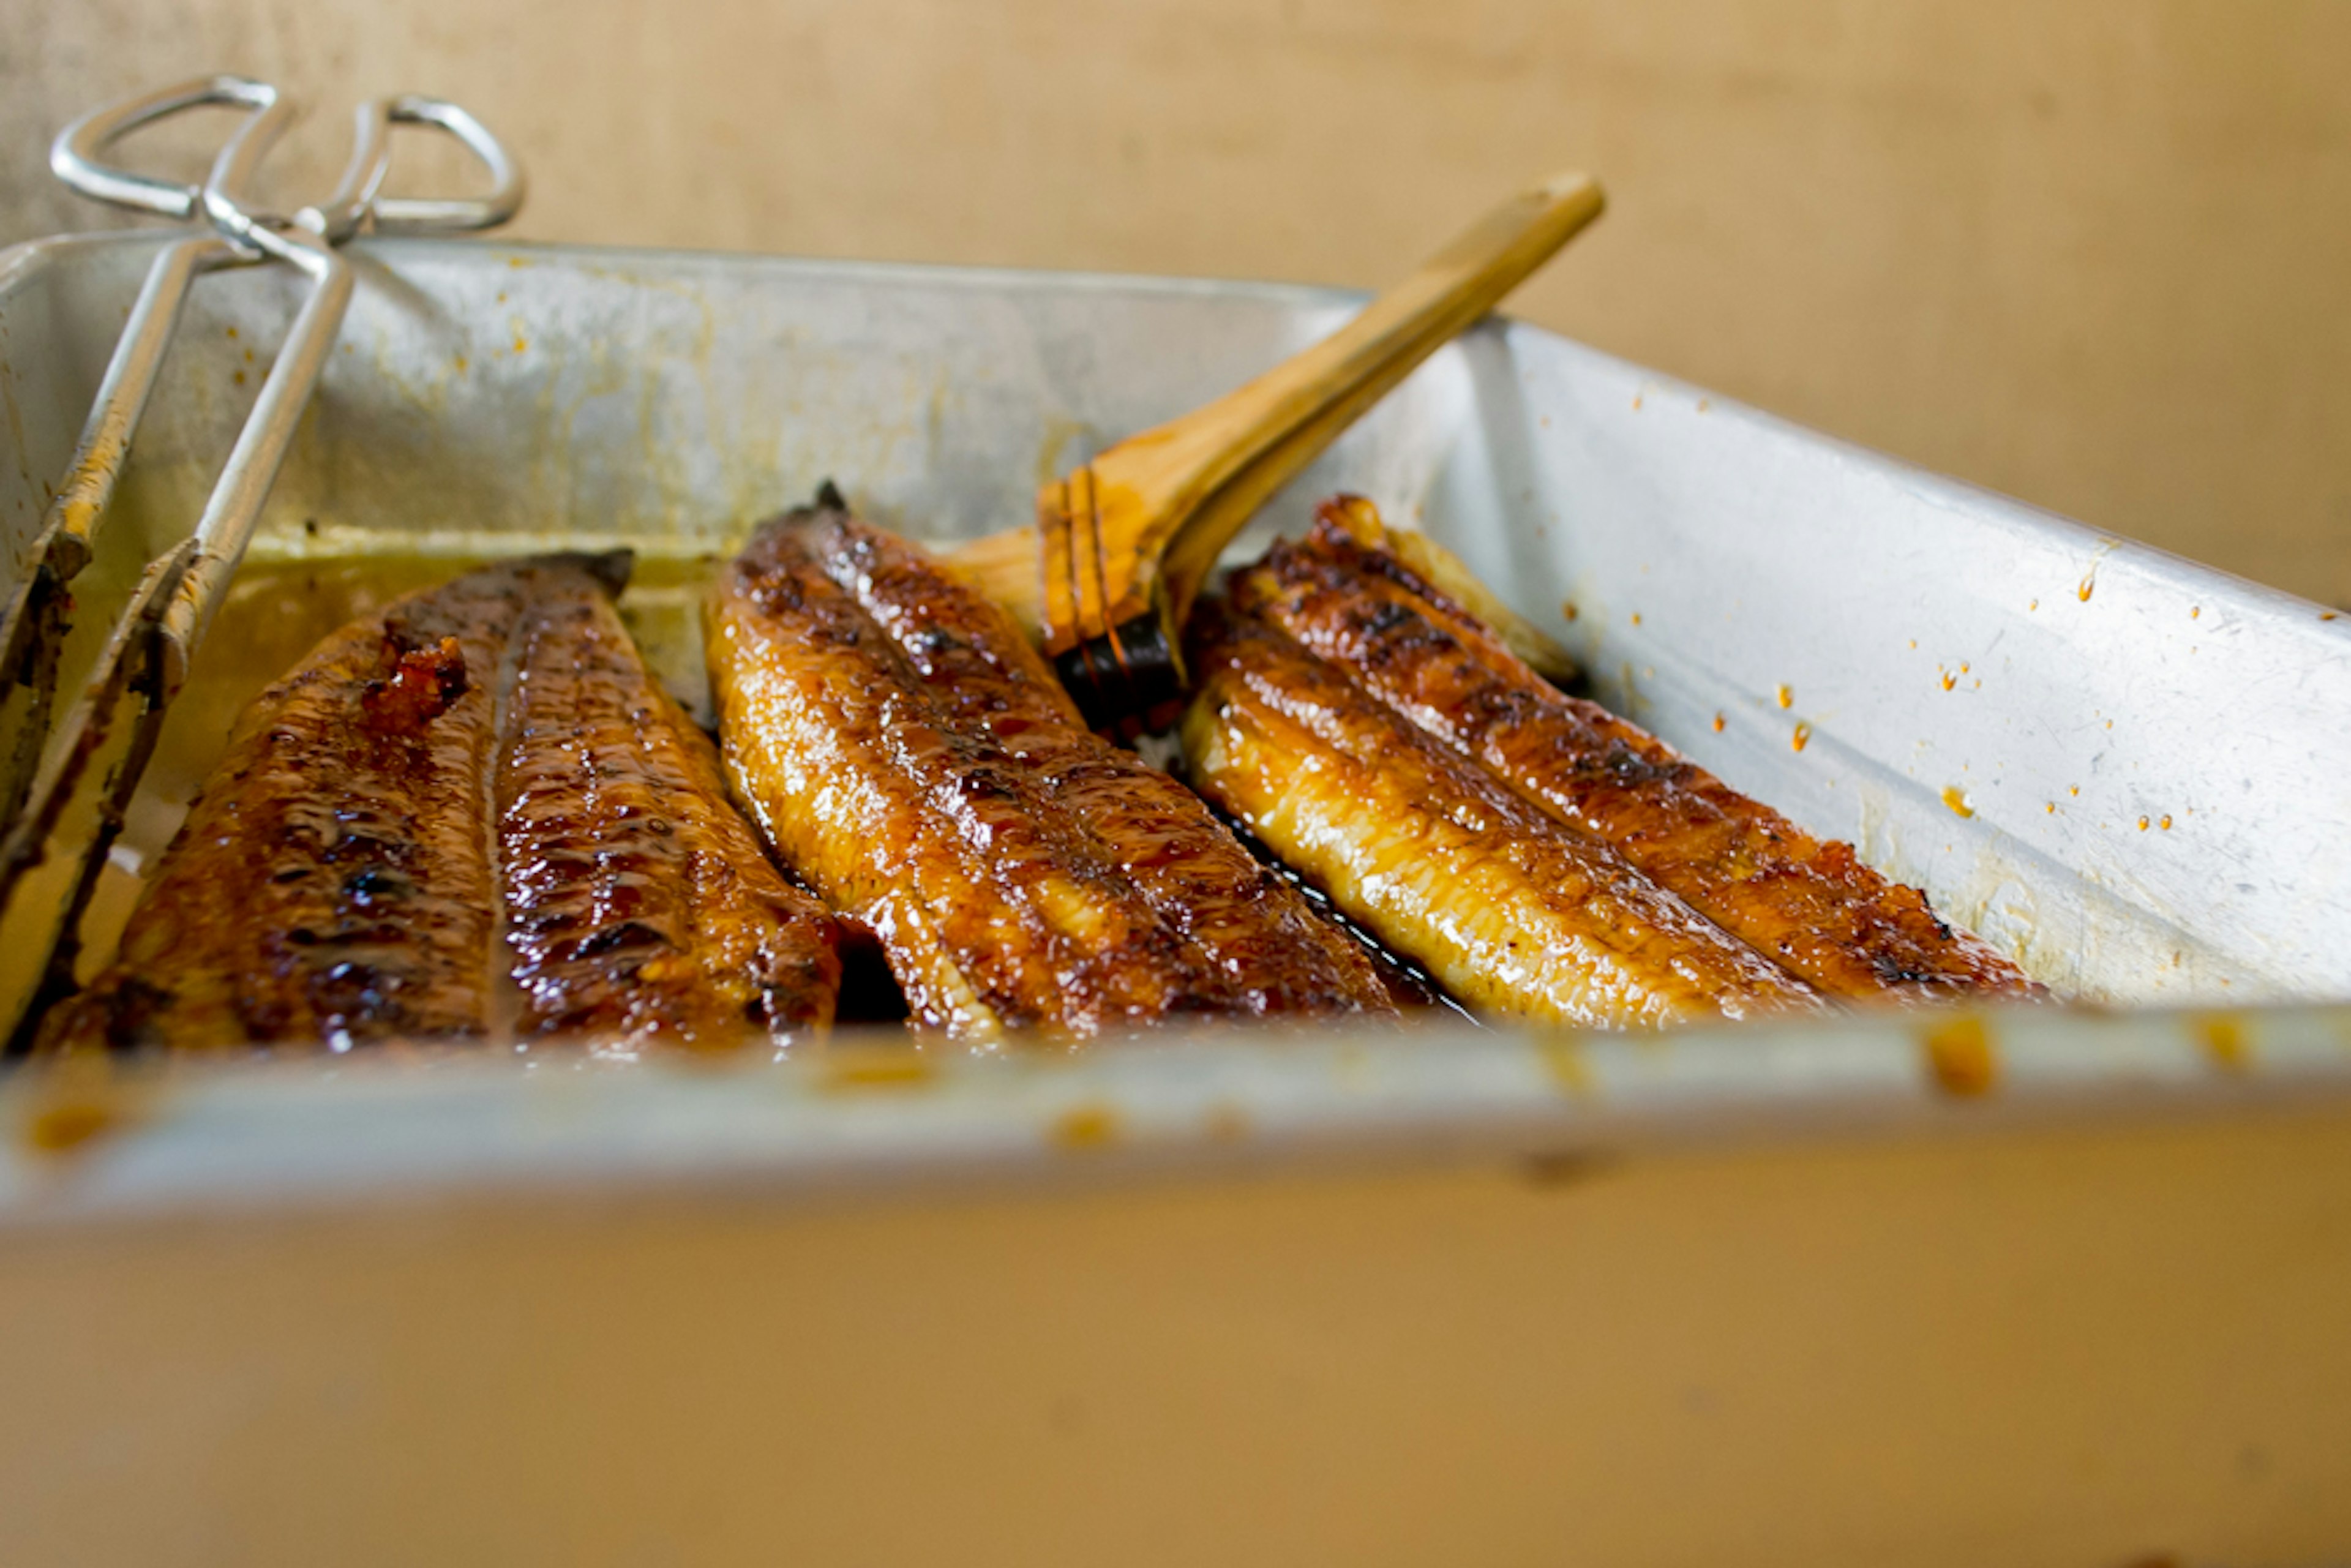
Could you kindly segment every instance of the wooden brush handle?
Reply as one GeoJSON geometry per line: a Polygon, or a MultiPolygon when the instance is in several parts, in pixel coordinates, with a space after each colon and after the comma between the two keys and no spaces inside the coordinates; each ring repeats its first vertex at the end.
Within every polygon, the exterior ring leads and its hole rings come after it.
{"type": "Polygon", "coordinates": [[[1335,333],[1213,403],[1113,446],[1092,463],[1097,490],[1109,501],[1104,520],[1129,524],[1127,537],[1102,539],[1107,558],[1133,549],[1133,590],[1149,592],[1150,563],[1162,560],[1171,611],[1179,619],[1217,556],[1259,503],[1311,462],[1358,416],[1438,348],[1468,328],[1602,211],[1600,185],[1587,175],[1562,175],[1509,200],[1479,220],[1335,333]]]}
{"type": "Polygon", "coordinates": [[[1157,567],[1174,624],[1182,625],[1194,599],[1229,542],[1266,503],[1436,350],[1459,334],[1466,327],[1443,319],[1432,324],[1426,341],[1395,357],[1386,367],[1298,425],[1204,498],[1167,539],[1157,567]]]}

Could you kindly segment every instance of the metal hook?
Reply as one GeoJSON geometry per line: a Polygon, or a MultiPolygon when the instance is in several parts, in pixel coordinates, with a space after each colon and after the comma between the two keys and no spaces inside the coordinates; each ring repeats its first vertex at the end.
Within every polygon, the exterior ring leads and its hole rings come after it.
{"type": "Polygon", "coordinates": [[[402,95],[363,104],[356,110],[353,155],[335,193],[328,201],[296,214],[296,221],[334,245],[362,231],[387,234],[479,231],[498,226],[513,218],[525,198],[527,182],[519,164],[477,118],[453,102],[418,95],[402,95]],[[472,152],[489,176],[490,191],[483,196],[465,199],[381,197],[379,193],[389,168],[390,128],[402,123],[441,130],[472,152]]]}
{"type": "Polygon", "coordinates": [[[49,163],[56,176],[73,190],[99,202],[184,221],[194,218],[202,207],[204,186],[177,183],[110,164],[102,157],[112,144],[134,131],[192,109],[208,106],[242,106],[251,111],[215,158],[212,174],[216,178],[243,156],[241,150],[248,139],[258,136],[261,151],[281,132],[291,112],[273,86],[251,78],[224,74],[198,78],[95,110],[70,123],[52,142],[49,163]]]}

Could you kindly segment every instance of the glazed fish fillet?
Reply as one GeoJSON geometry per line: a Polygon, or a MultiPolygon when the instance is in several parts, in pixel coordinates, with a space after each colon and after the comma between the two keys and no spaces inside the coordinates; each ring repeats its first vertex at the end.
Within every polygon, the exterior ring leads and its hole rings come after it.
{"type": "Polygon", "coordinates": [[[1389,1013],[1393,1007],[1364,951],[1244,849],[1195,795],[1138,758],[1095,737],[1005,613],[914,545],[853,519],[831,497],[766,525],[721,576],[707,607],[706,644],[727,767],[780,854],[836,910],[878,937],[917,1024],[982,1041],[1016,1030],[1083,1038],[1175,1015],[1389,1013]]]}
{"type": "Polygon", "coordinates": [[[47,1020],[44,1045],[192,1050],[588,1036],[610,1044],[720,1043],[821,1028],[829,1021],[839,973],[830,917],[768,863],[749,827],[726,801],[711,747],[647,674],[612,604],[629,566],[624,555],[540,558],[475,572],[337,631],[251,705],[128,925],[116,966],[47,1020]]]}
{"type": "Polygon", "coordinates": [[[1918,1001],[2039,994],[2039,988],[1983,941],[1937,918],[1919,891],[1891,883],[1860,862],[1848,844],[1817,840],[1771,809],[1737,792],[1645,731],[1595,705],[1563,695],[1520,662],[1474,617],[1375,543],[1378,523],[1362,502],[1330,504],[1305,542],[1280,544],[1229,585],[1236,612],[1280,630],[1455,757],[1476,767],[1559,824],[1606,845],[1651,881],[1788,971],[1834,997],[1918,1001]]]}
{"type": "Polygon", "coordinates": [[[747,1036],[787,1040],[823,1030],[831,1020],[841,977],[833,922],[813,897],[786,882],[726,792],[716,748],[648,672],[609,594],[574,589],[544,596],[518,630],[497,768],[497,850],[506,899],[506,957],[517,995],[517,1037],[574,1036],[642,1044],[726,1045],[747,1036]]]}
{"type": "Polygon", "coordinates": [[[1711,1016],[1742,1017],[1821,1006],[1810,989],[1652,883],[1604,845],[1563,829],[1468,759],[1458,757],[1373,697],[1348,672],[1316,656],[1270,624],[1210,601],[1195,610],[1191,654],[1197,690],[1182,731],[1196,784],[1392,948],[1420,962],[1468,1005],[1492,1012],[1586,1026],[1648,1026],[1711,1016]]]}

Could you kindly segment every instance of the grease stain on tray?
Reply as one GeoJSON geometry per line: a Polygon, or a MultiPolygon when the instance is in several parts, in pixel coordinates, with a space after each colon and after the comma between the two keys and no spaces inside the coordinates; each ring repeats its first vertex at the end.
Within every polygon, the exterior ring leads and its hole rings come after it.
{"type": "Polygon", "coordinates": [[[2252,1053],[2250,1032],[2245,1021],[2235,1014],[2208,1013],[2192,1017],[2189,1028],[2201,1051],[2215,1066],[2228,1072],[2241,1072],[2251,1068],[2252,1053]]]}
{"type": "Polygon", "coordinates": [[[1964,1014],[1937,1021],[1923,1030],[1920,1036],[1932,1080],[1942,1092],[1955,1098],[1969,1099],[1985,1096],[1997,1086],[2000,1070],[1996,1046],[1990,1029],[1981,1018],[1964,1014]]]}
{"type": "Polygon", "coordinates": [[[67,1058],[41,1075],[16,1130],[21,1147],[32,1156],[53,1161],[79,1155],[147,1119],[143,1099],[124,1089],[106,1061],[67,1058]]]}
{"type": "Polygon", "coordinates": [[[1101,1101],[1090,1101],[1072,1105],[1055,1117],[1048,1129],[1048,1140],[1055,1149],[1075,1153],[1090,1152],[1112,1146],[1122,1140],[1123,1134],[1123,1121],[1116,1108],[1101,1101]]]}
{"type": "Polygon", "coordinates": [[[1582,1039],[1562,1033],[1540,1036],[1535,1042],[1547,1074],[1555,1087],[1569,1097],[1583,1101],[1596,1096],[1598,1086],[1582,1039]]]}
{"type": "Polygon", "coordinates": [[[1232,1101],[1220,1101],[1210,1107],[1204,1117],[1202,1130],[1204,1137],[1211,1143],[1230,1144],[1241,1142],[1250,1134],[1252,1128],[1250,1117],[1243,1106],[1232,1101]]]}
{"type": "Polygon", "coordinates": [[[936,1062],[914,1047],[876,1046],[838,1049],[820,1058],[822,1067],[818,1082],[820,1088],[835,1092],[882,1090],[902,1090],[926,1087],[937,1081],[940,1072],[936,1062]]]}
{"type": "Polygon", "coordinates": [[[2076,591],[2078,600],[2083,602],[2091,601],[2095,590],[2097,572],[2106,556],[2116,549],[2119,541],[2113,539],[2105,539],[2100,541],[2077,586],[2076,591]]]}

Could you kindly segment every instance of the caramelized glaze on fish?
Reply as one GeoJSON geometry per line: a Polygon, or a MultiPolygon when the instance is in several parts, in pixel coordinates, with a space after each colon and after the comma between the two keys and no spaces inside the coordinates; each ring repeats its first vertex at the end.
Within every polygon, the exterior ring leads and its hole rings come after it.
{"type": "Polygon", "coordinates": [[[1243,848],[1184,787],[1090,732],[1033,650],[1002,612],[916,547],[822,505],[768,523],[722,575],[708,605],[706,643],[728,768],[780,853],[839,913],[869,927],[882,943],[917,1022],[972,1040],[1025,1029],[1083,1038],[1174,1015],[1389,1013],[1384,988],[1361,950],[1243,848]]]}
{"type": "Polygon", "coordinates": [[[841,974],[830,922],[808,894],[789,885],[767,858],[751,826],[727,800],[714,747],[651,676],[608,594],[576,591],[544,596],[520,626],[499,758],[497,837],[507,902],[506,940],[519,996],[517,1035],[584,1037],[606,1043],[726,1045],[750,1034],[787,1038],[823,1028],[831,1020],[841,974]]]}
{"type": "Polygon", "coordinates": [[[604,1043],[704,1042],[820,1027],[830,1019],[837,971],[830,918],[778,874],[726,801],[706,744],[649,676],[612,609],[627,557],[543,557],[478,570],[337,631],[251,705],[130,921],[114,967],[46,1021],[43,1045],[195,1050],[592,1034],[604,1043]]]}
{"type": "Polygon", "coordinates": [[[1303,543],[1280,543],[1231,582],[1233,603],[1339,667],[1420,732],[1499,780],[1562,825],[1605,843],[1651,880],[1797,977],[1836,997],[1919,1001],[2039,994],[2039,988],[1983,941],[1937,918],[1918,890],[1891,883],[1859,862],[1849,844],[1818,840],[1771,808],[1740,794],[1635,725],[1554,688],[1508,651],[1481,623],[1387,551],[1356,538],[1349,506],[1329,505],[1303,543]]]}
{"type": "Polygon", "coordinates": [[[1198,692],[1184,721],[1185,746],[1198,786],[1392,947],[1424,965],[1463,1001],[1489,1011],[1587,1026],[1644,1026],[1711,1016],[1744,1017],[1820,1006],[1809,989],[1643,877],[1606,846],[1565,830],[1469,761],[1454,755],[1371,696],[1347,674],[1264,622],[1208,602],[1196,611],[1190,653],[1198,692]]]}

